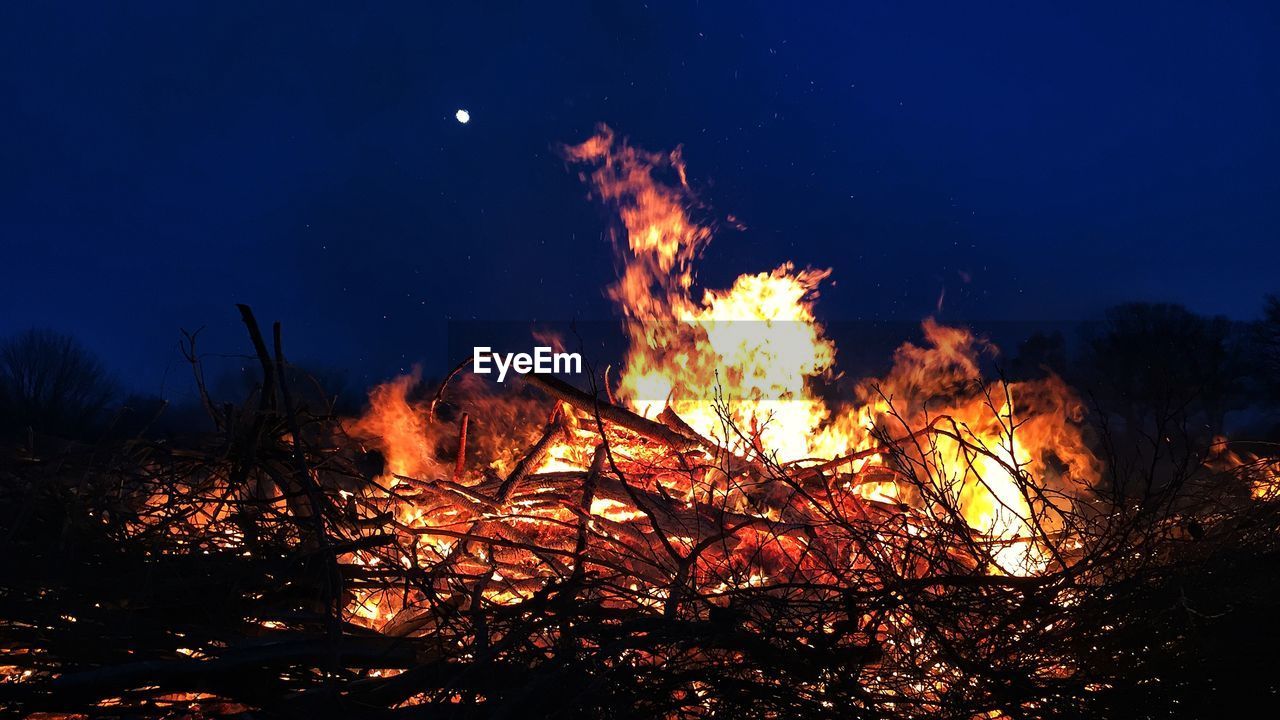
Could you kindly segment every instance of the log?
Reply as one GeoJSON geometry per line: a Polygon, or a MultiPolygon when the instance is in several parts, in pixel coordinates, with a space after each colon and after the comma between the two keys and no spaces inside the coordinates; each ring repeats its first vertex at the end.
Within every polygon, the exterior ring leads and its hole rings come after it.
{"type": "Polygon", "coordinates": [[[545,457],[561,427],[559,413],[555,412],[538,441],[519,462],[499,488],[497,496],[497,504],[504,504],[523,480],[539,466],[545,457]]]}
{"type": "Polygon", "coordinates": [[[619,426],[656,441],[662,442],[679,451],[695,449],[704,447],[704,441],[684,435],[660,423],[643,417],[629,410],[593,396],[553,376],[536,374],[524,375],[526,381],[557,400],[567,403],[577,409],[597,416],[603,421],[619,426]]]}

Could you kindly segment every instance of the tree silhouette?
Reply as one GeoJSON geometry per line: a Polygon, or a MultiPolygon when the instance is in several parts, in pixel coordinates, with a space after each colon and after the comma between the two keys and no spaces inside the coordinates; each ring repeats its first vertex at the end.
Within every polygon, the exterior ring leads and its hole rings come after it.
{"type": "Polygon", "coordinates": [[[115,394],[115,385],[100,361],[72,337],[48,329],[32,329],[9,338],[0,344],[0,421],[8,431],[30,428],[41,433],[70,437],[81,435],[101,419],[102,412],[115,394]]]}
{"type": "Polygon", "coordinates": [[[1068,369],[1068,360],[1065,340],[1060,331],[1051,333],[1037,332],[1020,343],[1009,368],[1011,379],[1022,380],[1042,376],[1048,371],[1062,376],[1068,369]]]}
{"type": "Polygon", "coordinates": [[[1270,295],[1266,297],[1262,319],[1254,325],[1253,339],[1256,344],[1257,371],[1261,387],[1266,396],[1266,400],[1272,403],[1280,402],[1280,296],[1270,295]]]}
{"type": "Polygon", "coordinates": [[[1248,373],[1246,353],[1241,352],[1242,335],[1234,324],[1224,317],[1202,317],[1179,305],[1158,303],[1129,303],[1107,309],[1101,326],[1086,333],[1085,354],[1081,364],[1089,391],[1094,392],[1102,406],[1122,416],[1131,430],[1148,429],[1174,419],[1194,419],[1196,427],[1210,434],[1221,434],[1226,413],[1246,405],[1245,380],[1248,373]]]}

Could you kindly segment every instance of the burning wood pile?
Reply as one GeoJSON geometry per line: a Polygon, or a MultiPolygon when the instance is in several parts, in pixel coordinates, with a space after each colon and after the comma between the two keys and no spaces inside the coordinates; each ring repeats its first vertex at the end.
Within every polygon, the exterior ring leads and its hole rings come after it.
{"type": "MultiPolygon", "coordinates": [[[[243,407],[207,404],[219,433],[190,448],[149,442],[13,456],[0,499],[7,568],[0,590],[0,706],[42,717],[294,716],[481,717],[1100,717],[1193,714],[1276,692],[1259,638],[1277,630],[1277,519],[1269,462],[1222,452],[1136,494],[1109,485],[1080,401],[1060,380],[986,382],[979,369],[985,345],[966,331],[926,321],[923,344],[901,347],[887,376],[855,384],[850,404],[829,408],[812,387],[832,374],[835,349],[812,314],[817,287],[829,271],[780,267],[693,298],[693,264],[711,233],[687,214],[692,204],[679,155],[645,153],[603,132],[565,155],[621,217],[622,276],[611,290],[632,343],[620,376],[591,372],[586,390],[551,376],[528,375],[523,389],[500,394],[461,368],[426,397],[413,376],[375,388],[367,415],[346,421],[298,404],[277,324],[270,349],[249,309],[241,308],[261,369],[262,385],[243,407]]],[[[187,350],[200,380],[194,338],[187,350]]]]}

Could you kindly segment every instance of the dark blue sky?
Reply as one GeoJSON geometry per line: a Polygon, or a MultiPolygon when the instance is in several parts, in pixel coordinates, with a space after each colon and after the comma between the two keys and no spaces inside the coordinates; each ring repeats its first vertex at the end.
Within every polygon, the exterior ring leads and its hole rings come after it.
{"type": "MultiPolygon", "coordinates": [[[[945,285],[950,318],[1073,320],[1129,298],[1177,301],[1203,312],[1252,317],[1266,292],[1279,291],[1280,12],[1273,3],[837,3],[703,3],[377,3],[361,9],[322,9],[318,3],[130,3],[8,3],[0,13],[0,241],[3,245],[0,334],[37,324],[75,333],[136,388],[159,391],[180,329],[206,326],[205,350],[238,353],[246,347],[233,303],[250,302],[263,320],[281,319],[295,360],[350,368],[360,383],[442,355],[443,318],[608,317],[601,288],[615,276],[602,214],[554,152],[555,143],[580,140],[601,120],[650,149],[683,143],[695,185],[716,214],[737,216],[748,229],[719,234],[699,276],[711,285],[788,260],[836,269],[819,311],[833,320],[918,318],[930,312],[945,285]],[[472,112],[465,127],[452,117],[459,106],[472,112]]],[[[166,387],[185,386],[185,370],[173,366],[166,387]]]]}

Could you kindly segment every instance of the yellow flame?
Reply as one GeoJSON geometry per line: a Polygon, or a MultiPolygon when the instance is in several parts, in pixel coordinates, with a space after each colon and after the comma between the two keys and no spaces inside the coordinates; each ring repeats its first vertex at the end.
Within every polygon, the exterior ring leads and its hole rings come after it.
{"type": "MultiPolygon", "coordinates": [[[[621,222],[615,239],[622,270],[607,294],[618,306],[630,342],[616,391],[620,400],[649,418],[669,410],[697,433],[740,454],[786,463],[824,461],[858,452],[858,459],[840,465],[848,492],[868,499],[913,505],[920,512],[944,513],[951,506],[988,546],[995,572],[1036,573],[1048,566],[1043,536],[1061,530],[1061,509],[1026,490],[1034,482],[1069,502],[1099,477],[1100,465],[1085,445],[1079,425],[1084,406],[1059,378],[1000,386],[983,382],[980,357],[996,349],[964,329],[924,320],[922,344],[904,343],[894,354],[892,367],[884,377],[862,381],[847,405],[830,407],[817,392],[817,382],[832,382],[837,350],[814,312],[820,285],[832,274],[828,269],[798,269],[789,262],[767,272],[741,274],[727,289],[696,289],[695,263],[712,236],[712,228],[693,217],[698,204],[690,188],[681,152],[655,153],[637,149],[603,128],[593,137],[564,151],[569,160],[580,165],[594,195],[617,210],[621,222]],[[895,456],[878,450],[885,437],[915,437],[895,456]],[[908,469],[918,477],[915,487],[892,479],[908,469]],[[879,467],[884,470],[861,478],[858,474],[879,467]],[[938,432],[917,435],[926,425],[938,432]],[[922,481],[933,493],[916,491],[922,481]]],[[[433,423],[421,405],[407,400],[415,379],[402,377],[373,391],[370,411],[353,429],[385,452],[388,473],[422,477],[448,477],[454,465],[438,458],[441,441],[459,442],[440,422],[433,423]]],[[[506,476],[529,441],[515,439],[510,429],[544,427],[545,404],[531,414],[517,400],[473,393],[468,450],[499,476],[506,476]]],[[[564,432],[556,436],[537,472],[580,469],[588,465],[598,438],[569,411],[564,432]]],[[[777,508],[749,508],[741,489],[683,487],[672,496],[691,504],[705,492],[761,517],[778,518],[777,508]]],[[[596,498],[590,513],[617,522],[637,521],[643,515],[624,502],[596,498]]],[[[430,518],[411,508],[396,515],[415,528],[459,520],[467,513],[433,510],[430,518]]],[[[387,612],[375,598],[361,598],[354,613],[363,618],[387,612]]],[[[527,522],[532,514],[555,513],[528,501],[508,521],[527,522]]],[[[513,586],[496,591],[503,601],[518,599],[522,592],[513,586]]],[[[619,453],[641,455],[643,447],[616,446],[619,453]]]]}

